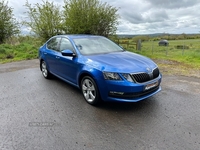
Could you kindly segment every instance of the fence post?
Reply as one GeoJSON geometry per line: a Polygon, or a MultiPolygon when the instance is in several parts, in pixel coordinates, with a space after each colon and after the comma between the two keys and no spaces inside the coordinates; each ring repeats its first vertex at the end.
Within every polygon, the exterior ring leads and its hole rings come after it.
{"type": "Polygon", "coordinates": [[[166,54],[167,57],[168,53],[168,46],[169,45],[165,46],[166,54]]]}
{"type": "Polygon", "coordinates": [[[127,41],[127,50],[129,47],[129,41],[127,41]]]}
{"type": "Polygon", "coordinates": [[[139,39],[137,43],[137,50],[141,50],[141,39],[139,39]]]}
{"type": "Polygon", "coordinates": [[[183,44],[182,55],[184,55],[185,43],[184,41],[183,44]]]}
{"type": "Polygon", "coordinates": [[[154,41],[152,41],[152,55],[154,52],[154,41]]]}

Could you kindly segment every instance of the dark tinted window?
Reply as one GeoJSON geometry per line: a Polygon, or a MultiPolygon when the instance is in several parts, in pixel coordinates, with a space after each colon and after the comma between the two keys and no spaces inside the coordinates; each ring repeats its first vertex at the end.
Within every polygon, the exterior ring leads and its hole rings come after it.
{"type": "Polygon", "coordinates": [[[48,40],[47,47],[49,49],[58,51],[58,49],[59,43],[61,38],[54,38],[52,39],[49,41],[48,40]]]}
{"type": "Polygon", "coordinates": [[[60,47],[60,51],[65,50],[72,50],[73,52],[74,49],[70,41],[66,38],[62,38],[61,40],[60,47]]]}

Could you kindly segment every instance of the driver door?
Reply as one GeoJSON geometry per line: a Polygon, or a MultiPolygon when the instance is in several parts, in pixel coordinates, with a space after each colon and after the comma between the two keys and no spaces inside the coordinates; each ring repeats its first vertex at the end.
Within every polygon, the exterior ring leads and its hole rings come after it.
{"type": "MultiPolygon", "coordinates": [[[[78,57],[76,56],[77,57],[67,56],[62,56],[62,54],[60,53],[59,57],[58,64],[57,68],[59,73],[59,76],[70,82],[74,84],[77,84],[76,81],[78,69],[78,62],[77,64],[78,57]]],[[[74,47],[73,46],[69,40],[70,39],[64,38],[62,38],[60,44],[60,52],[63,50],[70,50],[74,52],[75,53],[74,47]]]]}

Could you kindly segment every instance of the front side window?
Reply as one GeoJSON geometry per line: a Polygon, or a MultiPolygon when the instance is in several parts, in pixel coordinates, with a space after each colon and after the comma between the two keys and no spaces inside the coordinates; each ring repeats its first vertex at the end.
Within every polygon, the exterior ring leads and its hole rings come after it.
{"type": "Polygon", "coordinates": [[[55,38],[51,39],[51,40],[47,42],[47,48],[53,50],[58,51],[58,49],[59,43],[61,38],[55,38]]]}
{"type": "Polygon", "coordinates": [[[61,51],[66,50],[70,50],[74,51],[74,49],[70,41],[66,38],[62,38],[61,41],[59,50],[61,51]]]}

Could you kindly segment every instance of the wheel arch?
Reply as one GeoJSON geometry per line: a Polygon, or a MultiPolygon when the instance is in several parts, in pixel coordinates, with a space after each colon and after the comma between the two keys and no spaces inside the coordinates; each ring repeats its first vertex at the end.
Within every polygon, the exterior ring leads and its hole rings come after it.
{"type": "MultiPolygon", "coordinates": [[[[83,72],[79,75],[79,78],[78,78],[78,85],[81,90],[81,82],[84,77],[87,76],[91,77],[96,83],[97,84],[96,80],[93,75],[90,73],[89,72],[83,72]]],[[[98,85],[97,86],[98,86],[98,85]]]]}
{"type": "Polygon", "coordinates": [[[41,58],[40,61],[40,70],[42,71],[41,65],[43,60],[46,64],[46,66],[49,72],[50,71],[51,73],[50,68],[48,64],[45,59],[41,58]]]}
{"type": "Polygon", "coordinates": [[[42,72],[42,67],[41,66],[43,60],[44,62],[44,59],[40,59],[40,69],[42,72]]]}

